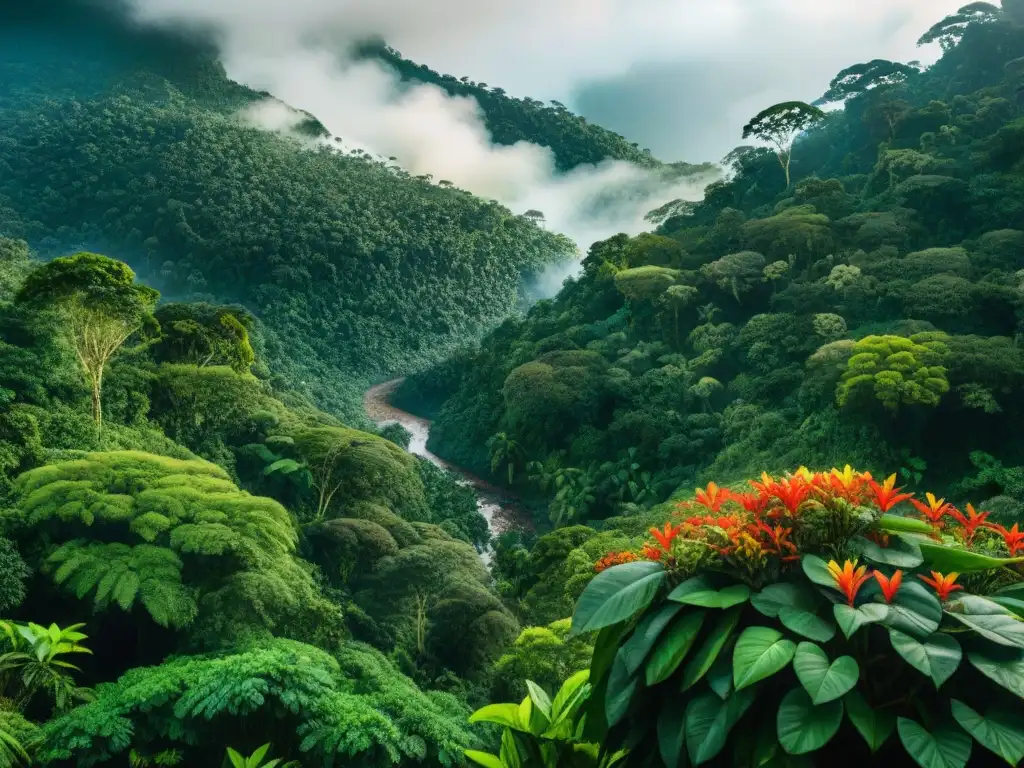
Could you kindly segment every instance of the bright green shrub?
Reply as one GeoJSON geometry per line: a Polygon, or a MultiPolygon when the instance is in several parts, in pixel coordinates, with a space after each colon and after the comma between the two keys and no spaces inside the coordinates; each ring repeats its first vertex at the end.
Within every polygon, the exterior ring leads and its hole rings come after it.
{"type": "Polygon", "coordinates": [[[839,406],[847,406],[857,397],[869,397],[879,401],[887,409],[894,411],[905,405],[924,405],[934,407],[950,388],[944,365],[948,350],[941,340],[925,340],[920,333],[908,339],[895,336],[868,336],[856,342],[836,390],[836,398],[839,406]]]}
{"type": "Polygon", "coordinates": [[[668,288],[676,283],[680,275],[679,271],[659,266],[647,265],[624,270],[615,274],[615,287],[627,298],[633,301],[653,301],[663,294],[668,288]]]}

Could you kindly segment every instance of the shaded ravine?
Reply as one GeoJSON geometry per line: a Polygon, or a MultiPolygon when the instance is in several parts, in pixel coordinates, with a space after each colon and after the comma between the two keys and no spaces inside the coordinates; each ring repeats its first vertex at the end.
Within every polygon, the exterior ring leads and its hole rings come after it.
{"type": "MultiPolygon", "coordinates": [[[[430,421],[399,409],[390,404],[390,397],[404,379],[396,379],[372,387],[364,394],[364,409],[371,420],[381,426],[392,423],[398,423],[405,427],[412,435],[409,447],[410,452],[458,475],[464,484],[471,486],[477,495],[477,508],[486,519],[492,538],[506,531],[528,529],[532,526],[528,515],[518,504],[516,499],[505,491],[470,473],[445,461],[428,450],[427,443],[431,425],[430,421]]],[[[489,566],[493,555],[493,550],[489,547],[481,556],[489,566]]]]}

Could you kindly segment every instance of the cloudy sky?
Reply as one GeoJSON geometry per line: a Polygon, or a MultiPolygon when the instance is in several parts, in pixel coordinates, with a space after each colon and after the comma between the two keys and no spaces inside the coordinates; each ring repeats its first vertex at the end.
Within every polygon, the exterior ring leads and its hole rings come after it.
{"type": "Polygon", "coordinates": [[[915,41],[931,24],[959,7],[964,0],[516,0],[189,0],[122,0],[132,5],[138,18],[155,24],[199,24],[217,33],[229,75],[312,112],[352,145],[399,158],[410,170],[450,180],[481,195],[497,198],[515,209],[541,208],[556,227],[583,242],[619,231],[640,231],[643,213],[674,197],[699,198],[703,185],[691,183],[653,190],[636,169],[619,164],[579,169],[570,180],[554,175],[548,151],[528,143],[505,148],[492,146],[472,100],[452,99],[434,87],[402,92],[387,74],[374,66],[338,64],[336,52],[355,40],[377,33],[409,58],[446,72],[544,100],[555,99],[646,146],[663,160],[716,161],[739,143],[743,123],[758,110],[782,100],[813,100],[822,94],[833,75],[845,66],[872,58],[929,59],[935,53],[916,49],[915,41]],[[614,218],[594,217],[589,200],[617,184],[634,189],[639,182],[645,191],[633,193],[614,218]]]}

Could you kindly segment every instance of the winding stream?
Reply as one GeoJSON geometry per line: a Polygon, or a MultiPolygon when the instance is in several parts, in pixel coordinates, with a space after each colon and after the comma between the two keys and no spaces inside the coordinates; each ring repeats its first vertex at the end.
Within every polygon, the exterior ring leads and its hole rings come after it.
{"type": "MultiPolygon", "coordinates": [[[[473,487],[477,497],[477,507],[486,520],[492,537],[513,529],[528,529],[530,525],[529,516],[516,504],[516,500],[504,491],[482,479],[451,464],[431,453],[426,446],[431,425],[430,421],[401,410],[389,404],[391,396],[403,380],[396,379],[375,386],[366,391],[364,398],[364,408],[370,419],[381,426],[392,423],[398,423],[405,427],[412,435],[409,447],[410,452],[458,475],[463,484],[473,487]]],[[[480,555],[488,566],[493,556],[493,550],[489,547],[480,555]]]]}

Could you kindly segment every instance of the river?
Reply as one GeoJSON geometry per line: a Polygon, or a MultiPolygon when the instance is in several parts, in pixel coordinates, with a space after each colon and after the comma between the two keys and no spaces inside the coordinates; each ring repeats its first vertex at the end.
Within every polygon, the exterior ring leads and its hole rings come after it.
{"type": "MultiPolygon", "coordinates": [[[[364,408],[369,418],[380,426],[392,423],[398,423],[405,427],[412,435],[408,451],[458,475],[463,484],[471,486],[477,495],[477,508],[486,520],[492,537],[510,530],[524,530],[530,528],[529,516],[507,492],[468,472],[445,461],[428,450],[427,443],[431,425],[430,421],[399,409],[390,404],[391,396],[403,380],[396,379],[371,387],[364,395],[364,408]]],[[[489,547],[480,555],[488,566],[493,558],[493,550],[489,547]]]]}

